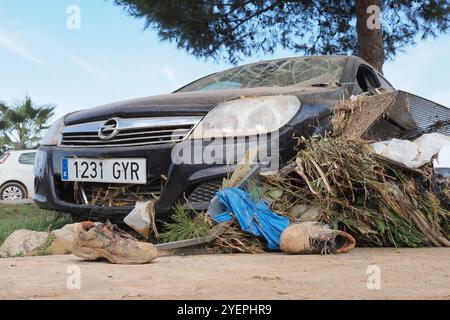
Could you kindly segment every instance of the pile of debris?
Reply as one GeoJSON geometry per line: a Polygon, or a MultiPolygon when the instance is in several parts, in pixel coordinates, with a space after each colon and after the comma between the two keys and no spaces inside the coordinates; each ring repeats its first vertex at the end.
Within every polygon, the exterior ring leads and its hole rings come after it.
{"type": "Polygon", "coordinates": [[[292,165],[282,170],[282,174],[268,176],[261,182],[269,188],[279,188],[284,194],[273,204],[277,211],[290,215],[292,219],[297,219],[295,206],[308,204],[318,208],[321,214],[317,219],[329,224],[334,228],[344,230],[354,236],[360,246],[402,246],[413,247],[434,245],[438,246],[450,246],[447,238],[450,214],[432,190],[432,175],[429,167],[423,171],[412,170],[390,160],[385,160],[374,155],[369,143],[363,140],[343,138],[345,139],[325,139],[304,141],[305,148],[301,150],[292,165]]]}
{"type": "Polygon", "coordinates": [[[288,217],[291,224],[312,221],[329,225],[334,230],[342,230],[355,238],[359,246],[417,247],[422,246],[450,246],[449,236],[450,226],[450,110],[419,97],[399,91],[375,96],[361,96],[344,102],[335,109],[332,117],[333,133],[326,137],[315,137],[299,140],[297,156],[285,167],[275,173],[267,173],[252,177],[244,185],[243,189],[261,199],[269,200],[271,210],[280,216],[288,217]]]}
{"type": "Polygon", "coordinates": [[[257,173],[257,166],[251,167],[249,158],[225,181],[222,189],[212,203],[207,213],[190,212],[185,208],[179,207],[173,223],[167,226],[166,235],[161,239],[180,243],[192,237],[197,239],[196,243],[206,244],[222,252],[244,252],[257,253],[269,250],[281,250],[290,253],[340,253],[350,251],[354,246],[389,247],[450,246],[449,236],[450,226],[450,110],[446,108],[405,92],[398,91],[374,96],[362,96],[343,102],[334,111],[332,116],[333,132],[325,137],[316,137],[299,139],[297,156],[285,167],[276,172],[257,173]],[[213,229],[216,237],[208,237],[213,229]]]}
{"type": "Polygon", "coordinates": [[[332,119],[333,131],[324,136],[298,139],[298,153],[285,167],[276,172],[264,172],[255,161],[256,150],[250,150],[243,161],[223,183],[221,189],[211,203],[207,212],[197,212],[189,207],[189,203],[174,208],[173,222],[166,224],[163,232],[159,235],[155,222],[154,204],[156,200],[136,203],[135,209],[123,220],[145,239],[151,239],[156,245],[139,241],[109,223],[103,224],[85,223],[80,225],[76,232],[73,252],[81,257],[89,259],[105,258],[115,263],[142,263],[151,261],[158,255],[171,254],[187,248],[201,247],[204,252],[241,253],[259,253],[267,251],[281,251],[291,254],[323,254],[348,252],[356,246],[381,247],[416,247],[427,246],[450,247],[450,110],[429,101],[401,91],[373,96],[361,96],[341,103],[333,112],[332,119]]]}
{"type": "Polygon", "coordinates": [[[290,164],[273,175],[266,175],[260,183],[268,189],[279,189],[282,195],[273,204],[274,210],[298,220],[296,206],[310,205],[319,209],[320,215],[316,219],[329,224],[334,229],[345,230],[355,238],[360,246],[404,246],[408,247],[429,246],[450,246],[449,235],[450,214],[449,210],[450,170],[450,110],[402,91],[370,97],[360,97],[344,102],[335,109],[332,119],[334,129],[331,136],[299,141],[299,154],[290,164]]]}
{"type": "MultiPolygon", "coordinates": [[[[326,136],[298,139],[298,155],[285,167],[276,172],[260,172],[250,152],[229,178],[224,180],[223,186],[211,203],[207,212],[197,212],[181,205],[175,209],[174,222],[167,225],[159,240],[168,242],[156,245],[162,251],[169,251],[191,246],[203,246],[218,252],[258,253],[266,251],[281,251],[293,254],[318,253],[322,254],[349,252],[354,246],[387,247],[450,246],[449,236],[450,226],[450,183],[450,110],[446,108],[404,92],[395,92],[373,96],[361,96],[344,102],[335,109],[332,116],[333,131],[326,136]]],[[[156,231],[155,227],[149,227],[153,220],[149,218],[145,235],[156,231]]]]}

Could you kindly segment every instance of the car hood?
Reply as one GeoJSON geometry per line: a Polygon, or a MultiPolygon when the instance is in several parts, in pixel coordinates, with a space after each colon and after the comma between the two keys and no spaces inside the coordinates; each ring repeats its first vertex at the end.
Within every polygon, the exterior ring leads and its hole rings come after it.
{"type": "Polygon", "coordinates": [[[328,87],[324,88],[308,87],[292,87],[262,88],[253,88],[233,90],[223,90],[204,92],[182,92],[148,97],[124,101],[105,105],[75,112],[67,115],[64,120],[66,125],[71,125],[86,122],[106,120],[113,117],[121,117],[125,118],[136,117],[140,117],[184,115],[188,116],[199,115],[204,115],[215,106],[226,101],[247,97],[277,95],[293,95],[298,97],[302,104],[313,105],[324,105],[332,108],[339,100],[343,98],[341,87],[328,87]]]}

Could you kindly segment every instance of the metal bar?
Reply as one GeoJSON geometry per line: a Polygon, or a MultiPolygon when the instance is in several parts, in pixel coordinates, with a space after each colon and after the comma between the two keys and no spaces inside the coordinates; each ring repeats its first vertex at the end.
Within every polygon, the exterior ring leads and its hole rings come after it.
{"type": "MultiPolygon", "coordinates": [[[[111,140],[107,141],[99,140],[101,139],[95,140],[68,140],[64,137],[62,141],[64,144],[64,142],[85,143],[94,144],[98,144],[99,142],[103,144],[114,144],[117,142],[135,141],[144,140],[152,140],[164,138],[170,138],[174,136],[177,137],[183,137],[186,135],[169,135],[149,136],[141,137],[127,138],[119,139],[115,138],[111,140]]],[[[172,140],[167,140],[170,141],[172,140]]]]}
{"type": "MultiPolygon", "coordinates": [[[[139,118],[134,118],[130,119],[124,118],[115,118],[118,124],[116,129],[123,130],[128,130],[145,129],[163,127],[190,125],[195,126],[204,116],[187,116],[185,117],[161,117],[139,118]]],[[[97,133],[99,131],[100,127],[104,125],[105,121],[98,121],[94,122],[73,125],[63,128],[62,133],[72,133],[83,132],[87,133],[89,132],[93,132],[97,133]]]]}
{"type": "Polygon", "coordinates": [[[138,143],[118,144],[105,144],[85,145],[72,145],[64,142],[60,142],[62,147],[81,148],[86,148],[107,147],[124,147],[135,146],[152,145],[156,144],[173,143],[180,142],[184,140],[182,139],[178,139],[180,140],[170,140],[162,141],[144,142],[138,143]]]}
{"type": "MultiPolygon", "coordinates": [[[[118,133],[116,137],[129,136],[137,135],[154,134],[164,133],[181,132],[179,133],[184,132],[188,133],[191,129],[192,128],[181,129],[174,127],[175,128],[165,130],[145,131],[138,131],[126,133],[118,133]]],[[[86,138],[94,138],[99,139],[97,133],[93,133],[89,135],[80,134],[72,133],[65,133],[63,137],[63,139],[67,139],[86,138]]]]}

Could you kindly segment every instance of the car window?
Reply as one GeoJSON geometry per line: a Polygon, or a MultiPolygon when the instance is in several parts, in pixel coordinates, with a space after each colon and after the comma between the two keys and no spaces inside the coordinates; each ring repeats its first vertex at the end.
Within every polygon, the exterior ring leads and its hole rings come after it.
{"type": "Polygon", "coordinates": [[[375,73],[370,67],[363,65],[361,65],[358,69],[356,77],[359,88],[362,92],[367,92],[371,90],[371,89],[375,89],[380,87],[380,83],[375,73]]]}
{"type": "Polygon", "coordinates": [[[262,62],[234,68],[205,77],[196,81],[177,91],[178,92],[197,92],[217,90],[265,87],[307,86],[322,85],[320,86],[333,85],[340,81],[346,62],[346,57],[296,57],[298,58],[281,59],[262,62]]]}
{"type": "Polygon", "coordinates": [[[34,165],[35,157],[36,153],[23,153],[25,154],[21,154],[19,158],[19,163],[21,164],[30,165],[34,165]]]}
{"type": "Polygon", "coordinates": [[[380,74],[378,74],[378,77],[383,88],[387,90],[389,92],[395,90],[395,88],[380,74]]]}
{"type": "Polygon", "coordinates": [[[224,81],[222,82],[209,84],[198,90],[199,92],[204,91],[220,90],[229,89],[239,89],[241,86],[242,85],[238,82],[228,81],[224,81]]]}

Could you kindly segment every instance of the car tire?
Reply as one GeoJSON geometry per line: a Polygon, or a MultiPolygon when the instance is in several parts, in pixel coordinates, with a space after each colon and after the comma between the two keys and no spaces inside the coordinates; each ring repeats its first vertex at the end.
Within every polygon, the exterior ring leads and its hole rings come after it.
{"type": "Polygon", "coordinates": [[[12,201],[19,200],[23,200],[27,198],[27,192],[25,187],[19,183],[15,182],[11,182],[3,185],[0,189],[0,200],[12,201]]]}

